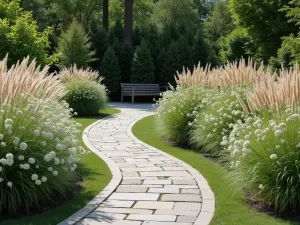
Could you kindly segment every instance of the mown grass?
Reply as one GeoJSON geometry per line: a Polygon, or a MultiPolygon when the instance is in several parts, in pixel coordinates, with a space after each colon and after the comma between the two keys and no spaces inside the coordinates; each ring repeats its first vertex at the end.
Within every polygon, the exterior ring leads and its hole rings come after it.
{"type": "Polygon", "coordinates": [[[218,164],[206,158],[195,152],[169,145],[163,141],[160,135],[156,132],[155,125],[154,116],[150,116],[138,121],[132,129],[134,135],[142,141],[182,160],[197,169],[207,180],[215,195],[216,201],[216,210],[213,219],[209,225],[295,225],[300,223],[296,222],[286,221],[266,215],[267,214],[260,213],[252,209],[247,203],[245,199],[244,194],[241,190],[235,190],[228,176],[227,171],[218,164]]]}
{"type": "MultiPolygon", "coordinates": [[[[93,153],[82,155],[79,167],[79,171],[83,179],[82,189],[71,199],[65,202],[54,209],[48,210],[39,214],[32,216],[25,217],[21,219],[15,220],[11,220],[0,222],[0,225],[54,225],[62,221],[83,207],[94,197],[108,184],[111,179],[111,175],[110,171],[105,162],[93,153]]],[[[111,108],[106,108],[100,112],[99,116],[91,117],[80,117],[75,119],[77,122],[82,124],[82,131],[88,126],[98,120],[110,115],[117,114],[119,110],[111,108]]],[[[84,146],[83,141],[82,144],[84,146]]]]}

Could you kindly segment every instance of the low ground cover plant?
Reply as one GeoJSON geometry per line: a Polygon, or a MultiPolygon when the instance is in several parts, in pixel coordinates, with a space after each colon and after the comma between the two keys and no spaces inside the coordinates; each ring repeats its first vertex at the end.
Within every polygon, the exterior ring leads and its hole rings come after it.
{"type": "Polygon", "coordinates": [[[86,115],[98,115],[100,110],[104,108],[107,101],[107,94],[106,87],[100,82],[104,79],[99,76],[97,71],[78,69],[75,66],[68,69],[64,69],[59,75],[60,79],[64,82],[67,93],[64,95],[63,99],[68,103],[75,113],[81,116],[86,115]]]}
{"type": "Polygon", "coordinates": [[[207,104],[209,100],[210,93],[212,93],[216,90],[212,89],[208,89],[203,87],[192,86],[188,88],[183,88],[179,87],[175,90],[165,92],[157,103],[159,105],[157,119],[157,127],[159,132],[166,138],[171,139],[176,142],[180,144],[185,145],[189,144],[189,133],[193,123],[199,111],[201,111],[207,104]]]}
{"type": "Polygon", "coordinates": [[[192,143],[197,147],[208,153],[217,155],[221,154],[222,146],[222,141],[226,141],[234,125],[238,121],[244,121],[245,113],[242,108],[237,97],[244,98],[246,90],[242,88],[233,90],[221,90],[217,92],[209,98],[209,104],[200,112],[202,113],[197,114],[196,119],[192,125],[191,136],[192,143]]]}
{"type": "Polygon", "coordinates": [[[72,188],[74,184],[75,171],[77,167],[78,158],[78,154],[84,153],[84,150],[79,144],[77,137],[78,132],[77,125],[71,118],[72,114],[68,104],[64,102],[60,103],[58,99],[65,94],[64,87],[57,78],[47,73],[47,68],[42,70],[36,66],[34,61],[28,65],[28,58],[14,66],[8,70],[6,66],[6,60],[0,61],[0,135],[0,190],[1,194],[0,205],[0,215],[10,215],[26,211],[33,207],[38,207],[47,201],[52,201],[57,194],[64,194],[68,188],[72,188]]]}

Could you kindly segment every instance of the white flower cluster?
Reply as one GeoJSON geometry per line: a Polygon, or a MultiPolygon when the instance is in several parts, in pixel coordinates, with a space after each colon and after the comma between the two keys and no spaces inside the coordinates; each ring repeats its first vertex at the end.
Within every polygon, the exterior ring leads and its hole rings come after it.
{"type": "Polygon", "coordinates": [[[71,111],[65,102],[63,106],[57,102],[41,102],[43,100],[31,99],[24,101],[20,101],[20,104],[8,105],[0,106],[0,182],[5,183],[8,187],[13,188],[15,182],[19,183],[24,179],[30,180],[36,185],[42,185],[51,182],[57,182],[55,177],[60,175],[67,176],[66,171],[72,172],[77,168],[78,154],[85,153],[84,148],[80,146],[77,139],[79,132],[77,125],[71,118],[71,111]],[[49,170],[50,167],[54,169],[49,170]]]}

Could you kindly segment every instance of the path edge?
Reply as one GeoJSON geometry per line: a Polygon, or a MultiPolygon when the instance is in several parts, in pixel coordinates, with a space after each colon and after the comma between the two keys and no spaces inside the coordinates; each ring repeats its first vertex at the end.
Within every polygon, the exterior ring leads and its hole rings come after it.
{"type": "Polygon", "coordinates": [[[200,189],[202,197],[202,205],[201,210],[195,222],[194,221],[194,225],[209,225],[213,217],[215,210],[215,199],[214,194],[209,185],[206,179],[194,168],[188,164],[183,161],[156,148],[144,142],[139,139],[132,133],[132,129],[135,124],[139,121],[145,118],[150,116],[154,116],[156,113],[151,114],[153,115],[149,115],[138,119],[138,120],[134,121],[128,126],[127,130],[127,134],[135,141],[146,146],[147,147],[155,151],[157,151],[163,155],[170,158],[175,161],[183,167],[187,169],[187,171],[193,175],[200,189]]]}
{"type": "Polygon", "coordinates": [[[82,136],[83,141],[87,148],[95,154],[105,162],[109,168],[112,174],[112,179],[104,189],[82,208],[70,216],[66,219],[56,225],[72,225],[78,222],[83,219],[89,214],[93,211],[113,193],[122,181],[122,176],[121,172],[119,168],[110,158],[105,155],[100,151],[93,146],[88,139],[88,134],[91,129],[98,124],[113,117],[122,113],[121,109],[119,109],[121,112],[114,114],[98,120],[90,125],[84,129],[82,136]]]}

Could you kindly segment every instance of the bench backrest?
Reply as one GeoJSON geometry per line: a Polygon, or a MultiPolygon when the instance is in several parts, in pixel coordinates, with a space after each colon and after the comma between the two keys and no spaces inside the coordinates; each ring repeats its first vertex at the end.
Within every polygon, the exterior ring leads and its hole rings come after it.
{"type": "Polygon", "coordinates": [[[137,84],[125,83],[121,83],[121,88],[123,93],[132,93],[133,88],[134,90],[134,92],[137,93],[159,93],[160,91],[160,89],[159,84],[137,84]]]}

